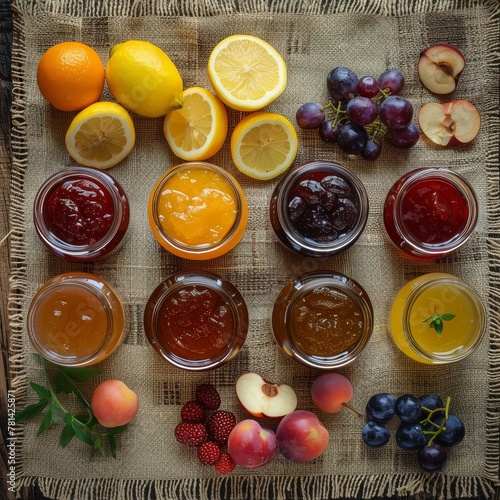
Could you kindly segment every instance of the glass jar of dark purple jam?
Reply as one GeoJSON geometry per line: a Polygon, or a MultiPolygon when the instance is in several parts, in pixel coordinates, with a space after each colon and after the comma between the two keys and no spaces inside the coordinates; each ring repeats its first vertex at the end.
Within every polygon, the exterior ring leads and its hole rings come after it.
{"type": "Polygon", "coordinates": [[[85,167],[75,167],[62,170],[50,176],[39,189],[35,198],[33,213],[35,229],[44,245],[55,255],[65,260],[85,262],[104,258],[117,248],[127,230],[129,221],[129,205],[127,197],[121,185],[110,175],[102,171],[85,167]]]}
{"type": "Polygon", "coordinates": [[[270,206],[270,216],[272,227],[278,238],[286,247],[301,254],[313,257],[326,257],[337,254],[351,247],[358,239],[365,227],[369,209],[368,197],[364,186],[359,178],[345,167],[336,163],[323,161],[315,161],[294,167],[277,185],[272,196],[270,206]]]}

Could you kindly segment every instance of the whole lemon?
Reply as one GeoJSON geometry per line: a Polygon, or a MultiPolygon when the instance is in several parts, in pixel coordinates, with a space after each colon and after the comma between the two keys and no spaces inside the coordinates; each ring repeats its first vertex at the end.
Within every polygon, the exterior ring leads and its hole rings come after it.
{"type": "Polygon", "coordinates": [[[164,51],[149,42],[136,40],[130,40],[111,47],[109,60],[106,67],[106,80],[111,93],[120,104],[129,110],[139,115],[153,118],[162,116],[175,109],[183,107],[183,81],[176,66],[164,51]]]}

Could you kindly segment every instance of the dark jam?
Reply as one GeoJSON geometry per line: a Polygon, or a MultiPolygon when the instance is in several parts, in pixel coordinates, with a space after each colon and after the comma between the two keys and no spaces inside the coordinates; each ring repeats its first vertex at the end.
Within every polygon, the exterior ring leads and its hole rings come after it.
{"type": "Polygon", "coordinates": [[[437,244],[449,241],[464,230],[469,217],[469,207],[467,201],[450,183],[440,179],[420,180],[408,190],[401,202],[401,216],[404,229],[412,239],[428,244],[437,244]]]}
{"type": "Polygon", "coordinates": [[[45,223],[50,231],[58,238],[67,244],[80,246],[90,245],[102,239],[109,231],[112,225],[114,214],[114,202],[108,190],[99,181],[81,178],[64,181],[57,185],[48,195],[44,209],[44,215],[45,223]]]}
{"type": "Polygon", "coordinates": [[[287,201],[287,214],[293,226],[301,235],[318,243],[327,243],[334,242],[344,237],[356,226],[360,213],[358,196],[350,183],[340,175],[322,171],[306,173],[295,182],[290,189],[287,201]]]}
{"type": "Polygon", "coordinates": [[[214,290],[200,285],[192,285],[176,291],[169,295],[162,304],[159,315],[160,331],[165,347],[178,357],[191,360],[202,360],[216,356],[230,344],[233,336],[235,321],[231,308],[225,299],[214,290]]]}

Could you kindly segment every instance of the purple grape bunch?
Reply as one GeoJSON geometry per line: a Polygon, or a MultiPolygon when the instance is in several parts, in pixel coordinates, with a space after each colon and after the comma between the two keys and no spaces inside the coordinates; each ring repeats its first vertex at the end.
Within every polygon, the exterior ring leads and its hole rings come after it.
{"type": "Polygon", "coordinates": [[[329,72],[326,80],[330,101],[325,105],[315,102],[309,102],[300,106],[296,113],[297,124],[303,129],[318,129],[320,138],[326,143],[335,144],[344,152],[351,155],[358,155],[367,160],[376,160],[381,154],[383,141],[386,137],[393,146],[401,148],[411,148],[418,142],[420,135],[419,127],[413,122],[414,111],[411,102],[399,95],[404,87],[405,81],[403,73],[397,69],[390,69],[381,74],[378,79],[368,75],[358,78],[351,69],[344,67],[336,67],[329,72]]]}

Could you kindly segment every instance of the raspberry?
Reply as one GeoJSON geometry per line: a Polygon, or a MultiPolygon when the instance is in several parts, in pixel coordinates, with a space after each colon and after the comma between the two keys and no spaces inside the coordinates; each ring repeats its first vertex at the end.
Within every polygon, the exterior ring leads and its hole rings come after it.
{"type": "Polygon", "coordinates": [[[200,404],[195,401],[190,401],[185,403],[181,410],[180,414],[182,422],[197,423],[201,423],[205,421],[205,410],[200,404]]]}
{"type": "Polygon", "coordinates": [[[204,465],[214,465],[218,459],[220,455],[221,451],[219,445],[213,442],[207,441],[198,447],[197,451],[198,461],[204,465]]]}
{"type": "Polygon", "coordinates": [[[202,384],[197,386],[195,400],[205,408],[209,410],[215,410],[219,407],[221,403],[221,399],[219,394],[216,389],[212,384],[202,384]]]}
{"type": "Polygon", "coordinates": [[[214,441],[220,444],[225,444],[227,441],[230,433],[236,424],[236,418],[232,412],[223,410],[220,410],[213,413],[210,417],[207,423],[207,428],[210,438],[214,441]]]}
{"type": "Polygon", "coordinates": [[[236,466],[235,462],[229,454],[230,453],[222,452],[219,457],[215,464],[215,469],[221,474],[226,474],[232,472],[236,466]]]}
{"type": "Polygon", "coordinates": [[[200,446],[201,444],[206,442],[208,437],[207,432],[205,425],[198,423],[193,423],[181,422],[175,427],[174,434],[178,442],[190,446],[200,446]]]}

